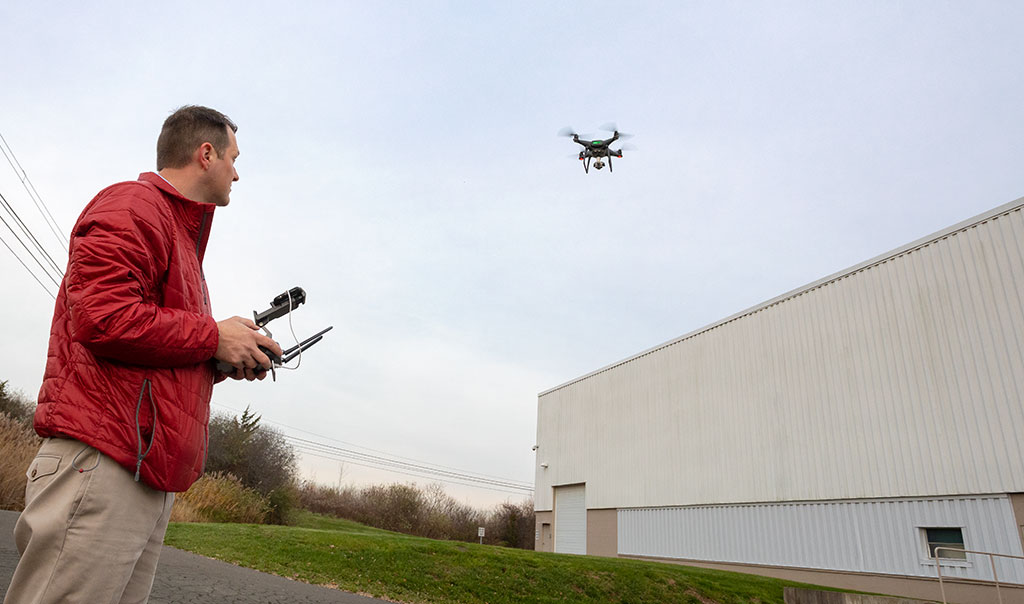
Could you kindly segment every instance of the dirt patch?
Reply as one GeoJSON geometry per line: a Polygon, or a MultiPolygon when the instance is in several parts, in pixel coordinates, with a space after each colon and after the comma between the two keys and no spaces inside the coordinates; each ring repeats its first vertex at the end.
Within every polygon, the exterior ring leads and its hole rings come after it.
{"type": "Polygon", "coordinates": [[[703,604],[721,604],[719,601],[707,598],[698,593],[697,591],[692,588],[686,590],[685,594],[692,597],[697,599],[703,604]]]}

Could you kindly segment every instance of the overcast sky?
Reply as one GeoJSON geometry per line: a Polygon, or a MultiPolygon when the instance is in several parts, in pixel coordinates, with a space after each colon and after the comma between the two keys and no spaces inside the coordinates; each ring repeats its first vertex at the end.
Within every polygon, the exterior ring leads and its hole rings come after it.
{"type": "MultiPolygon", "coordinates": [[[[217,386],[214,411],[251,408],[290,434],[334,444],[329,438],[432,464],[532,483],[538,393],[1024,195],[1024,2],[968,2],[619,2],[306,2],[297,7],[267,2],[150,5],[104,1],[0,4],[0,131],[65,233],[98,190],[155,168],[155,140],[164,117],[181,104],[208,104],[238,122],[239,175],[229,208],[218,210],[205,265],[216,317],[249,316],[290,286],[304,287],[309,301],[292,316],[300,338],[330,324],[335,330],[306,356],[299,371],[279,373],[277,382],[217,386]],[[637,136],[614,168],[584,174],[575,144],[554,134],[565,125],[590,134],[610,120],[637,136]]],[[[0,377],[34,397],[41,380],[53,301],[5,249],[0,247],[0,377]]],[[[303,455],[302,475],[326,483],[431,481],[303,455]]],[[[13,171],[0,159],[0,190],[62,266],[67,260],[13,171]]],[[[445,485],[450,493],[479,507],[520,498],[515,494],[445,485]]],[[[291,342],[285,321],[269,325],[278,341],[291,342]]]]}

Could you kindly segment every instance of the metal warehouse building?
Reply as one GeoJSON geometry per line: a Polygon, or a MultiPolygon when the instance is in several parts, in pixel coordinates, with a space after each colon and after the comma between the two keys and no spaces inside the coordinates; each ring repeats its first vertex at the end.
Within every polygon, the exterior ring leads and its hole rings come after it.
{"type": "MultiPolygon", "coordinates": [[[[668,560],[880,592],[939,598],[930,549],[947,543],[971,550],[1024,556],[1024,203],[1021,199],[552,389],[539,394],[535,486],[538,550],[668,560]]],[[[972,556],[942,560],[942,575],[955,577],[953,588],[962,600],[976,600],[994,574],[987,558],[972,556]]],[[[999,580],[1024,585],[1024,560],[1002,559],[995,563],[999,580]]]]}

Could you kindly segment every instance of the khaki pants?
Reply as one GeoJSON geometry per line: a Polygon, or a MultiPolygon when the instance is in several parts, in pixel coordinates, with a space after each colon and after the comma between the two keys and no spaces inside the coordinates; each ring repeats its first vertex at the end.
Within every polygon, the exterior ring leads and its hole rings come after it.
{"type": "Polygon", "coordinates": [[[45,440],[27,472],[26,507],[16,523],[14,537],[21,557],[5,599],[5,604],[46,604],[51,603],[112,604],[145,603],[148,599],[174,496],[134,481],[134,475],[94,449],[74,440],[51,438],[45,440]]]}

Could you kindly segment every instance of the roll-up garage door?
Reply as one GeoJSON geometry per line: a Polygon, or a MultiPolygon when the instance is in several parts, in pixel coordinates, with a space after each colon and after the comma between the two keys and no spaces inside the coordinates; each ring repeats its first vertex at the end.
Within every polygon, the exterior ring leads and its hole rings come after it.
{"type": "Polygon", "coordinates": [[[585,484],[554,488],[555,512],[554,532],[555,530],[554,551],[561,553],[586,554],[586,527],[585,484]]]}

